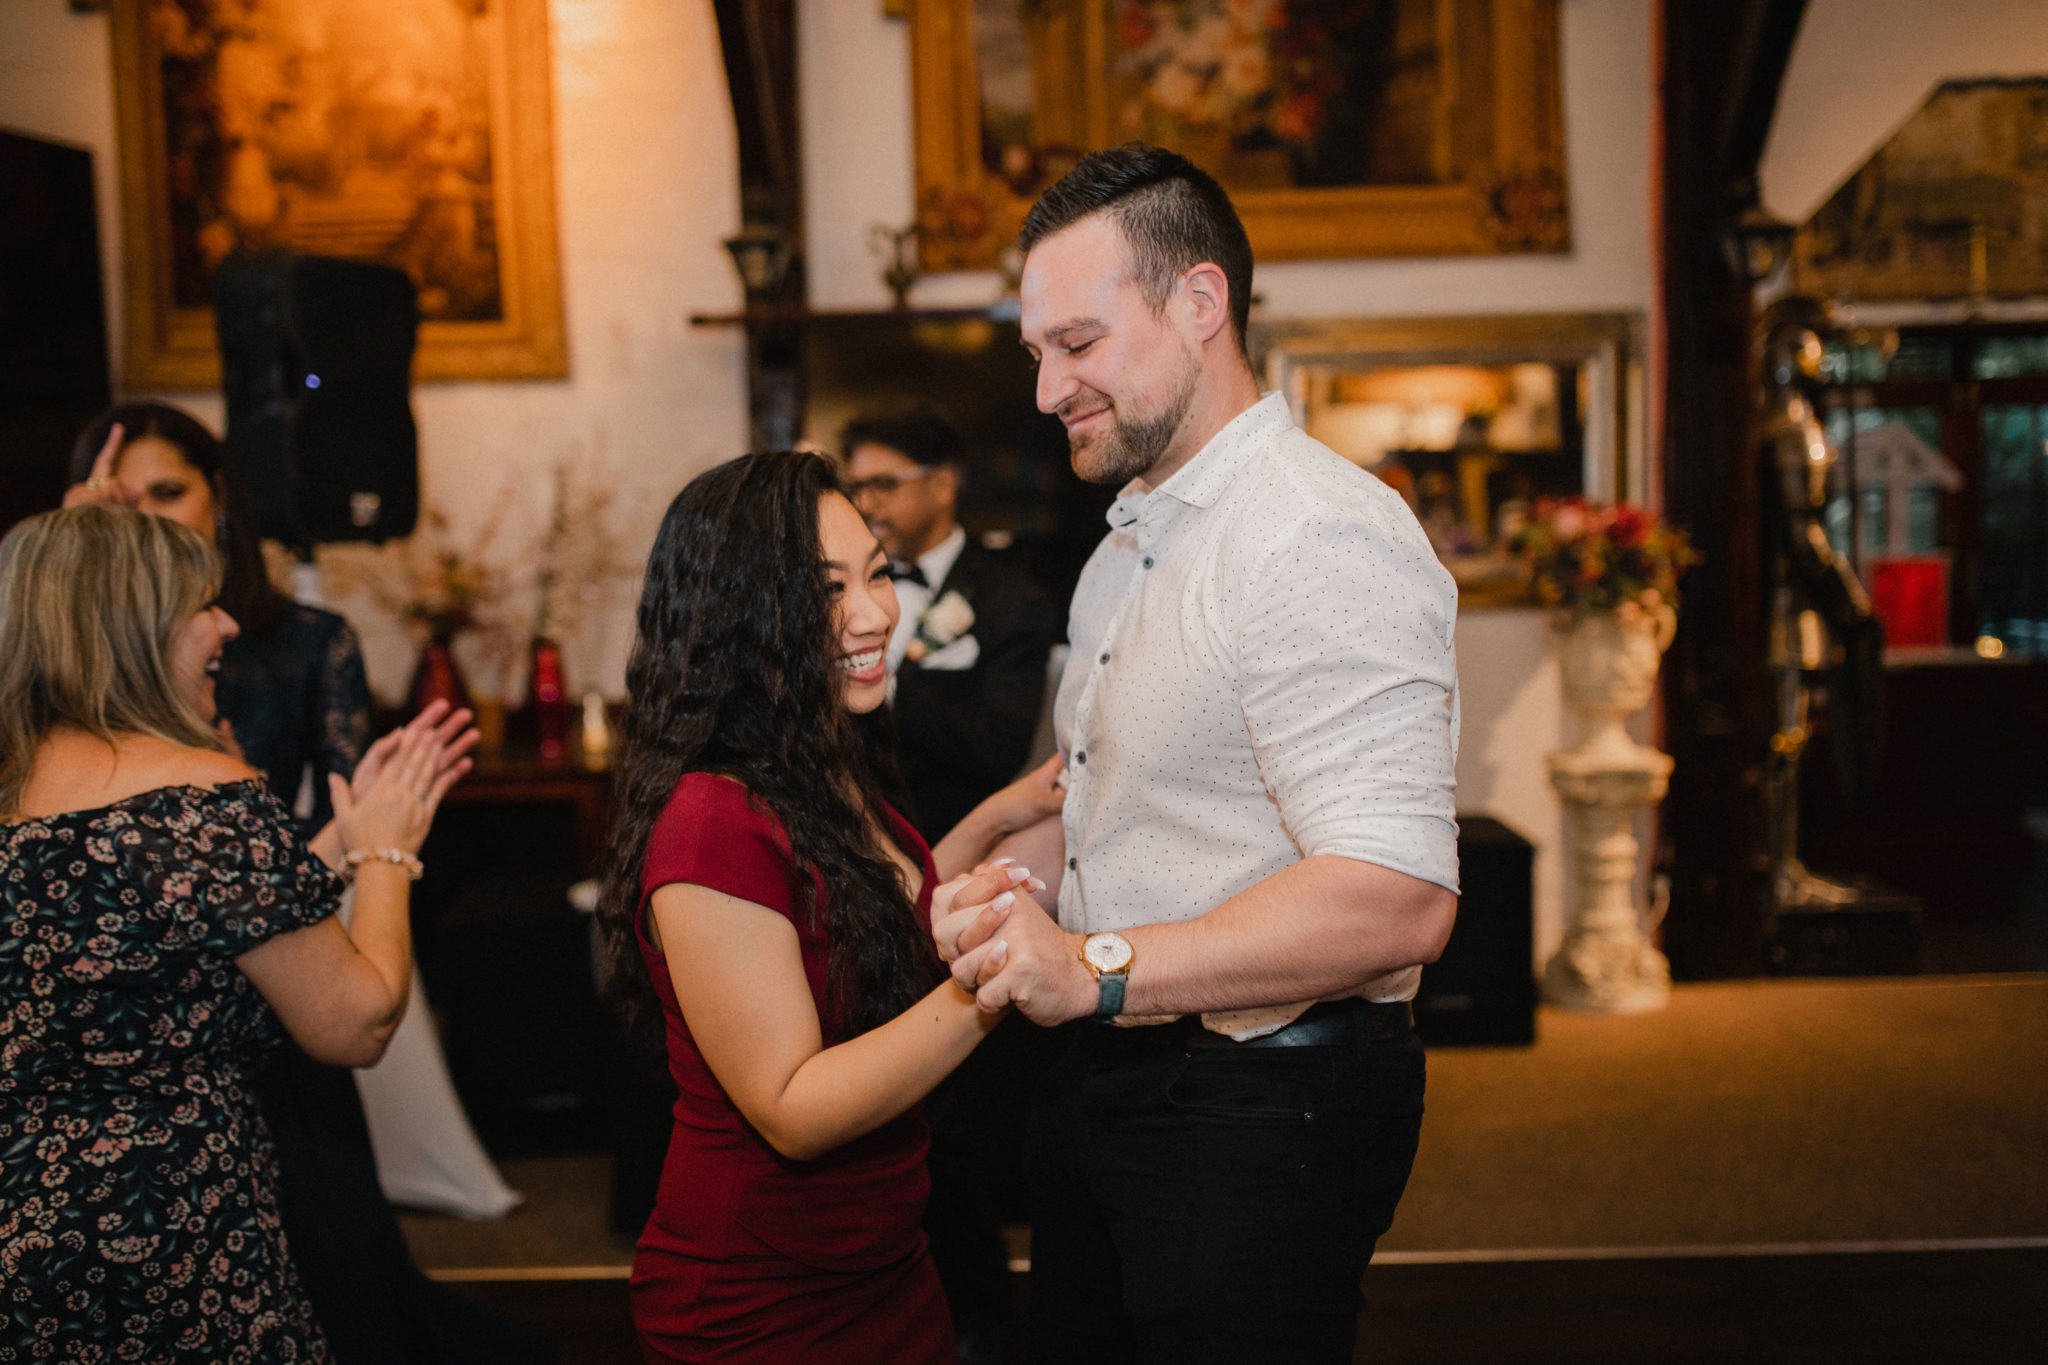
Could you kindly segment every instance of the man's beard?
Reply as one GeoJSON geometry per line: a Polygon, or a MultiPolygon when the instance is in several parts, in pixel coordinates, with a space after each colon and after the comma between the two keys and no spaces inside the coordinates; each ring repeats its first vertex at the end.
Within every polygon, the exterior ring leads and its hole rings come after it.
{"type": "Polygon", "coordinates": [[[1080,441],[1070,436],[1071,463],[1077,475],[1092,484],[1122,486],[1159,464],[1191,408],[1199,367],[1191,364],[1182,373],[1178,386],[1156,414],[1148,417],[1127,417],[1113,405],[1109,430],[1080,441]]]}

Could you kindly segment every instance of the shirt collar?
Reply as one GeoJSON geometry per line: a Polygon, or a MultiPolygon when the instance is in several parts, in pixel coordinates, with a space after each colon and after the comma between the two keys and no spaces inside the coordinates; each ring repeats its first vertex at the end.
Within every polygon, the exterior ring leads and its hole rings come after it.
{"type": "Polygon", "coordinates": [[[918,557],[915,562],[924,575],[929,585],[935,590],[943,584],[956,562],[966,543],[965,529],[956,524],[952,531],[935,546],[918,557]]]}
{"type": "Polygon", "coordinates": [[[1208,508],[1216,502],[1257,451],[1281,429],[1292,424],[1292,416],[1284,395],[1274,390],[1224,425],[1188,463],[1155,489],[1139,478],[1125,485],[1105,516],[1112,527],[1123,528],[1138,520],[1145,502],[1156,492],[1193,507],[1208,508]]]}

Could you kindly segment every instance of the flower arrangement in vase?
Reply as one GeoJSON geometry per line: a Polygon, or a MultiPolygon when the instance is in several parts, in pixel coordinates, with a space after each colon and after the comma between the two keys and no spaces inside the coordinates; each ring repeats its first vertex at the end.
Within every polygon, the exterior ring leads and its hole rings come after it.
{"type": "Polygon", "coordinates": [[[562,636],[583,635],[586,650],[595,650],[591,638],[613,589],[638,577],[641,561],[621,551],[622,540],[614,531],[612,512],[616,486],[603,469],[566,458],[556,461],[550,470],[551,498],[548,519],[533,552],[535,606],[530,635],[529,708],[536,741],[544,758],[560,757],[566,748],[571,697],[564,669],[562,636]]]}
{"type": "Polygon", "coordinates": [[[1628,1013],[1657,1008],[1669,998],[1669,965],[1652,942],[1633,889],[1638,869],[1638,845],[1633,829],[1637,811],[1662,799],[1672,767],[1672,758],[1629,737],[1626,720],[1650,702],[1662,653],[1675,634],[1678,575],[1695,559],[1684,535],[1644,509],[1626,504],[1604,505],[1572,498],[1540,501],[1509,547],[1522,557],[1536,595],[1555,609],[1561,631],[1560,670],[1565,697],[1583,719],[1583,734],[1576,747],[1549,755],[1550,778],[1562,801],[1576,812],[1569,839],[1579,878],[1564,941],[1544,968],[1543,993],[1553,1003],[1592,1011],[1628,1013]]]}
{"type": "Polygon", "coordinates": [[[1665,524],[1656,514],[1628,503],[1604,504],[1573,497],[1538,499],[1531,516],[1511,540],[1510,550],[1524,559],[1533,588],[1544,602],[1573,615],[1589,611],[1651,612],[1676,606],[1678,575],[1697,559],[1684,532],[1665,524]]]}
{"type": "Polygon", "coordinates": [[[487,557],[498,519],[493,516],[468,549],[453,543],[448,516],[430,509],[414,536],[380,545],[322,546],[318,558],[328,588],[338,597],[361,592],[385,612],[401,621],[420,642],[421,652],[407,692],[407,705],[416,710],[434,699],[470,706],[472,697],[456,661],[454,647],[459,636],[475,643],[474,661],[489,659],[501,667],[509,639],[503,615],[506,575],[487,557]]]}
{"type": "Polygon", "coordinates": [[[1564,688],[1575,706],[1588,716],[1592,729],[1580,748],[1618,752],[1635,747],[1622,729],[1627,717],[1648,704],[1661,655],[1675,634],[1678,575],[1697,558],[1684,534],[1645,509],[1627,503],[1601,504],[1576,497],[1539,500],[1529,519],[1510,542],[1510,551],[1522,558],[1536,596],[1557,611],[1557,623],[1566,636],[1561,652],[1564,688]]]}

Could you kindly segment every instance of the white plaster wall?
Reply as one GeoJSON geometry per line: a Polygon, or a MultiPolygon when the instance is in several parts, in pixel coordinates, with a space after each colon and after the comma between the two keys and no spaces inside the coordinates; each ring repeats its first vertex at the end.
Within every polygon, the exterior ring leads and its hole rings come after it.
{"type": "MultiPolygon", "coordinates": [[[[1564,108],[1575,248],[1565,255],[1264,263],[1255,283],[1270,318],[1651,310],[1654,290],[1651,226],[1653,107],[1652,6],[1645,0],[1563,0],[1561,7],[1564,108]]],[[[908,31],[865,0],[798,0],[812,301],[832,307],[886,306],[889,298],[864,240],[869,224],[909,222],[914,202],[908,31]]],[[[1567,893],[1562,814],[1548,784],[1543,756],[1567,739],[1551,640],[1540,612],[1474,611],[1461,616],[1458,635],[1464,731],[1458,770],[1460,809],[1498,816],[1536,843],[1536,951],[1540,963],[1562,937],[1567,893]]],[[[921,280],[912,299],[926,305],[987,303],[1000,291],[994,274],[962,273],[921,280]]]]}
{"type": "MultiPolygon", "coordinates": [[[[736,307],[739,292],[718,242],[737,224],[734,140],[710,8],[703,0],[554,0],[558,204],[572,375],[565,381],[424,385],[416,393],[426,494],[470,534],[507,476],[538,484],[549,462],[564,456],[602,463],[621,486],[622,539],[644,547],[666,499],[695,471],[742,448],[745,428],[743,357],[737,336],[689,329],[685,314],[736,307]]],[[[1270,317],[1650,309],[1654,300],[1650,230],[1652,103],[1651,7],[1642,0],[1562,0],[1565,117],[1576,245],[1565,255],[1266,264],[1257,277],[1270,317]]],[[[908,32],[873,0],[799,0],[799,47],[812,303],[836,308],[887,302],[865,240],[869,224],[908,222],[913,202],[908,32]]],[[[1472,612],[1459,628],[1464,701],[1461,806],[1498,815],[1538,843],[1537,956],[1548,955],[1563,929],[1562,819],[1543,774],[1542,755],[1565,740],[1549,639],[1535,613],[1472,612]]],[[[0,0],[0,124],[90,147],[97,155],[108,280],[120,279],[112,109],[104,16],[75,16],[58,0],[0,0]]],[[[623,605],[609,613],[582,671],[616,693],[631,623],[623,605]]],[[[985,302],[997,292],[992,274],[956,274],[919,283],[919,303],[985,302]]],[[[408,656],[403,640],[389,634],[368,641],[380,687],[399,687],[408,656]]],[[[220,406],[211,395],[172,395],[217,424],[220,406]]],[[[116,297],[109,333],[121,335],[116,297]]]]}
{"type": "Polygon", "coordinates": [[[1940,82],[1952,79],[2048,75],[2048,2],[2029,0],[1810,0],[1792,51],[1776,113],[1758,173],[1763,203],[1787,222],[1802,223],[1922,105],[1940,82]]]}
{"type": "MultiPolygon", "coordinates": [[[[711,8],[704,0],[551,0],[559,239],[571,374],[561,381],[421,384],[415,392],[425,500],[448,514],[458,544],[473,536],[507,481],[526,490],[496,537],[502,551],[518,549],[539,526],[549,465],[567,458],[617,483],[615,522],[620,542],[642,555],[666,502],[693,473],[743,450],[746,428],[743,348],[736,333],[689,328],[690,311],[727,311],[739,305],[739,286],[719,241],[738,225],[735,137],[711,8]]],[[[106,16],[72,14],[62,0],[0,0],[0,125],[94,151],[112,337],[121,336],[118,179],[106,16]]],[[[619,694],[631,630],[628,591],[570,644],[571,684],[619,694]]],[[[363,628],[373,686],[387,695],[404,687],[412,648],[395,628],[353,610],[363,628]]],[[[223,417],[217,393],[164,394],[219,427],[223,417]]]]}

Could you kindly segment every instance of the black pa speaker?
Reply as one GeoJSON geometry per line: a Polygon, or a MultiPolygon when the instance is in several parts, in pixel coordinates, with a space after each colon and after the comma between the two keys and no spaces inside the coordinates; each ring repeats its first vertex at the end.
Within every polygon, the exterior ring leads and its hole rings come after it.
{"type": "Polygon", "coordinates": [[[88,151],[0,130],[0,534],[21,518],[56,507],[64,493],[71,442],[109,402],[110,387],[92,160],[88,151]]]}
{"type": "Polygon", "coordinates": [[[417,433],[408,398],[419,314],[413,284],[402,270],[371,263],[268,251],[231,255],[216,269],[214,293],[226,408],[228,452],[255,506],[261,534],[300,546],[339,540],[380,540],[410,534],[418,519],[417,433]]]}
{"type": "Polygon", "coordinates": [[[1460,815],[1459,851],[1462,894],[1451,938],[1439,960],[1425,967],[1415,1006],[1417,1030],[1426,1045],[1524,1045],[1535,1041],[1536,987],[1533,963],[1533,845],[1501,822],[1486,816],[1460,815]]]}

